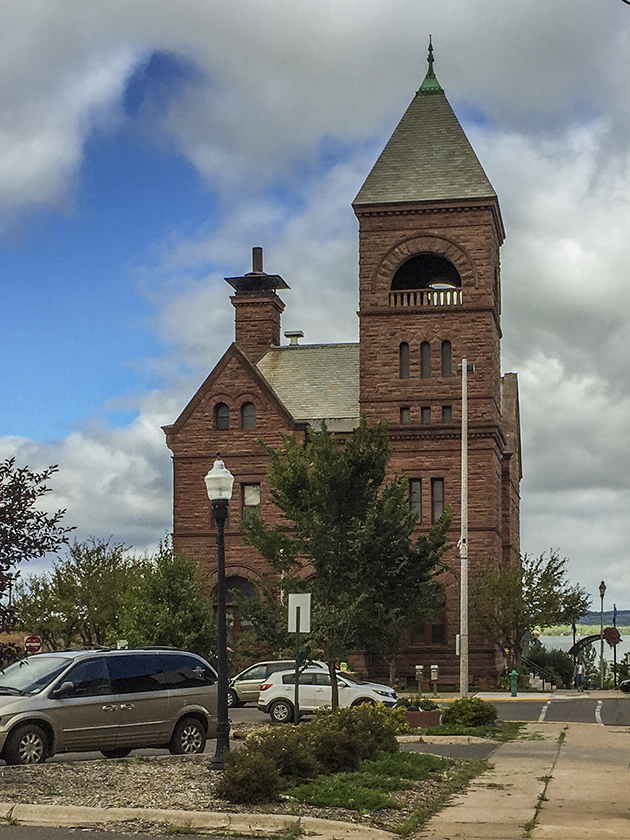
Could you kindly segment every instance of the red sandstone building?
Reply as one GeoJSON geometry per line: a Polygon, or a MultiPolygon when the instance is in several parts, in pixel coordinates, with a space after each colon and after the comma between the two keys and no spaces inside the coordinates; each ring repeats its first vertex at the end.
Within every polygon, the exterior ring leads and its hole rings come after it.
{"type": "MultiPolygon", "coordinates": [[[[340,435],[354,429],[362,412],[370,423],[387,419],[394,453],[390,468],[409,474],[410,503],[418,516],[418,531],[425,532],[448,504],[452,510],[452,548],[445,559],[456,574],[443,574],[447,608],[441,620],[419,627],[397,667],[401,679],[413,678],[415,664],[440,665],[440,684],[459,684],[459,665],[454,642],[459,629],[458,539],[460,528],[461,466],[461,381],[456,367],[464,356],[476,369],[468,378],[469,561],[472,576],[479,565],[493,569],[519,561],[519,527],[520,439],[516,374],[500,374],[500,247],[505,236],[497,197],[435,76],[431,52],[427,76],[352,204],[359,223],[359,344],[300,345],[301,333],[286,333],[289,343],[281,344],[281,315],[285,306],[278,293],[290,288],[280,276],[263,273],[261,249],[254,249],[253,272],[226,280],[234,290],[236,338],[174,424],[164,428],[174,461],[174,544],[212,574],[216,561],[215,537],[203,480],[219,450],[236,479],[226,534],[227,585],[253,594],[263,563],[255,549],[243,545],[238,536],[238,519],[251,509],[270,522],[278,515],[270,499],[266,457],[258,439],[277,446],[280,434],[303,436],[308,425],[325,424],[340,435]]],[[[475,634],[471,615],[470,678],[500,672],[504,663],[493,645],[475,634]]],[[[364,665],[372,676],[388,674],[383,663],[366,661],[364,665]]]]}

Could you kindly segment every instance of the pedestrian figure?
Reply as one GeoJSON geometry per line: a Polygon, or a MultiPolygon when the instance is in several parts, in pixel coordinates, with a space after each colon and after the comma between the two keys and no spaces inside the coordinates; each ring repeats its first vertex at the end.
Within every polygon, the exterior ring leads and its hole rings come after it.
{"type": "Polygon", "coordinates": [[[576,665],[575,676],[575,686],[579,692],[583,691],[584,681],[584,665],[582,660],[578,660],[576,665]]]}

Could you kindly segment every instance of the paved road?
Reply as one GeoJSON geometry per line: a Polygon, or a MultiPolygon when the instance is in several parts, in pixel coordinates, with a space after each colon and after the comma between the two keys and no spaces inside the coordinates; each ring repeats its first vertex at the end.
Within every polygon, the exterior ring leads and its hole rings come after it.
{"type": "Polygon", "coordinates": [[[630,696],[602,698],[584,697],[566,697],[559,696],[542,699],[514,699],[502,701],[492,700],[497,709],[500,720],[512,721],[534,721],[586,723],[596,723],[608,726],[630,726],[630,696]]]}

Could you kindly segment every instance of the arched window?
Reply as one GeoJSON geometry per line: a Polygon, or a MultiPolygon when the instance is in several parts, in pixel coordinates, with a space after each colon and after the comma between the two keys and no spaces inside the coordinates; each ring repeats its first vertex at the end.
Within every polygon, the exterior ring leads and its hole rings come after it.
{"type": "Polygon", "coordinates": [[[424,341],[421,345],[420,351],[421,373],[420,372],[421,378],[429,378],[431,374],[431,350],[429,342],[424,341]]]}
{"type": "Polygon", "coordinates": [[[254,404],[250,402],[246,402],[241,407],[241,421],[242,429],[249,430],[256,429],[256,409],[254,404]]]}
{"type": "Polygon", "coordinates": [[[442,342],[441,353],[441,363],[442,377],[452,377],[452,346],[450,341],[446,340],[442,342]]]}
{"type": "Polygon", "coordinates": [[[405,342],[402,342],[399,347],[399,378],[404,379],[409,378],[410,372],[410,365],[409,344],[405,342]]]}
{"type": "Polygon", "coordinates": [[[392,280],[391,291],[439,288],[461,288],[461,278],[457,269],[447,258],[431,253],[423,253],[414,256],[405,261],[397,270],[392,280]]]}
{"type": "Polygon", "coordinates": [[[219,403],[215,409],[215,418],[216,428],[223,430],[229,429],[230,423],[230,411],[227,405],[223,403],[219,403]]]}

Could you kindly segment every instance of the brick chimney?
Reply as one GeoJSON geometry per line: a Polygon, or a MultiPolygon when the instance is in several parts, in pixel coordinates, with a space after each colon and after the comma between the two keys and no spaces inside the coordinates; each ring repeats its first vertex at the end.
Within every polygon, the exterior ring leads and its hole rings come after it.
{"type": "Polygon", "coordinates": [[[272,346],[279,346],[281,342],[281,314],[286,306],[276,293],[276,289],[290,289],[285,281],[278,275],[268,275],[263,270],[263,249],[255,246],[252,253],[252,271],[240,277],[224,278],[236,291],[230,299],[235,309],[235,342],[252,363],[256,363],[272,346]]]}

